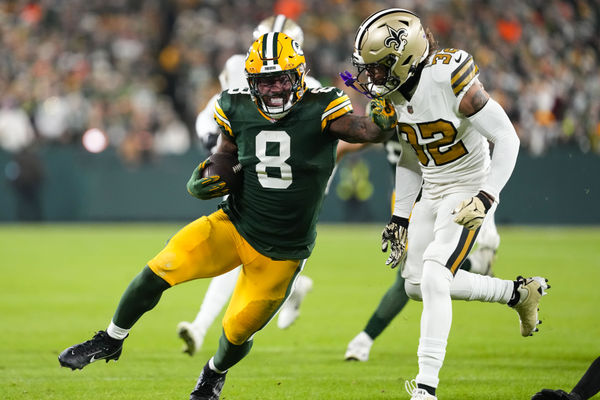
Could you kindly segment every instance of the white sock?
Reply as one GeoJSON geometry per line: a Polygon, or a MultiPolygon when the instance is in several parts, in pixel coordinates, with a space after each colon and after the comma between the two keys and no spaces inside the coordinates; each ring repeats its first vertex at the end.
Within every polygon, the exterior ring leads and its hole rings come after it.
{"type": "Polygon", "coordinates": [[[416,378],[416,382],[437,388],[439,381],[438,375],[444,360],[448,335],[449,335],[452,319],[452,301],[450,295],[450,287],[452,279],[452,274],[447,268],[433,261],[427,260],[424,264],[421,285],[421,290],[423,298],[423,310],[421,318],[421,328],[418,352],[419,373],[416,378]]]}
{"type": "Polygon", "coordinates": [[[452,299],[472,301],[475,300],[485,302],[498,302],[504,304],[508,303],[512,294],[514,287],[513,281],[496,278],[477,274],[459,269],[454,278],[450,287],[452,299]]]}
{"type": "Polygon", "coordinates": [[[437,388],[439,381],[439,372],[443,364],[445,356],[447,342],[442,340],[424,337],[422,337],[419,342],[418,353],[419,372],[415,379],[417,383],[418,383],[437,388]]]}
{"type": "Polygon", "coordinates": [[[126,338],[128,336],[130,329],[127,329],[121,328],[115,325],[112,320],[111,321],[106,331],[109,336],[114,339],[122,340],[126,338]]]}
{"type": "MultiPolygon", "coordinates": [[[[505,280],[477,274],[459,269],[456,274],[450,285],[450,292],[452,300],[460,300],[488,302],[497,302],[503,304],[507,304],[512,295],[514,288],[514,282],[510,280],[505,280]]],[[[421,284],[416,284],[405,281],[405,291],[412,300],[422,301],[421,284]]]]}
{"type": "Polygon", "coordinates": [[[201,305],[199,312],[192,323],[195,329],[200,333],[205,334],[223,308],[228,302],[235,287],[241,267],[238,267],[222,275],[212,278],[201,305]]]}
{"type": "Polygon", "coordinates": [[[220,370],[215,367],[214,362],[214,357],[211,357],[211,358],[208,363],[211,370],[220,374],[223,374],[227,372],[227,370],[223,371],[220,370]]]}

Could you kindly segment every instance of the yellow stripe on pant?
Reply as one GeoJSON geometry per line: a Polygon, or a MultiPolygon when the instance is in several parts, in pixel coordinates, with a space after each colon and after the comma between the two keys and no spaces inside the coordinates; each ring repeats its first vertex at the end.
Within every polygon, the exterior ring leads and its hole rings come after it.
{"type": "Polygon", "coordinates": [[[276,261],[257,252],[238,232],[227,216],[221,209],[208,216],[202,217],[187,225],[170,239],[165,248],[148,263],[149,267],[172,286],[195,279],[213,277],[229,271],[241,264],[242,270],[223,320],[223,326],[226,337],[232,344],[241,345],[269,321],[281,305],[286,296],[286,292],[301,264],[301,260],[290,260],[276,261]]]}

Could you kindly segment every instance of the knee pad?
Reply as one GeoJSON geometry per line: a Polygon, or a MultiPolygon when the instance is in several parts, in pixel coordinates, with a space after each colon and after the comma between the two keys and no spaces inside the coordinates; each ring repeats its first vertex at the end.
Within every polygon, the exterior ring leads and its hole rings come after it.
{"type": "Polygon", "coordinates": [[[423,269],[423,273],[421,281],[421,290],[424,296],[433,296],[450,294],[450,286],[453,277],[451,272],[443,266],[435,262],[426,261],[423,269]]]}

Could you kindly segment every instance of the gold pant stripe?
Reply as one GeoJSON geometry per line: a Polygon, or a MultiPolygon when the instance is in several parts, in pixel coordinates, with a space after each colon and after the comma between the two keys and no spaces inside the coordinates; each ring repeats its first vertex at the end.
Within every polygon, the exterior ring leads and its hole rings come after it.
{"type": "Polygon", "coordinates": [[[460,266],[467,256],[475,241],[477,230],[468,230],[465,228],[462,232],[460,240],[458,245],[451,257],[447,265],[452,273],[454,275],[460,266]]]}

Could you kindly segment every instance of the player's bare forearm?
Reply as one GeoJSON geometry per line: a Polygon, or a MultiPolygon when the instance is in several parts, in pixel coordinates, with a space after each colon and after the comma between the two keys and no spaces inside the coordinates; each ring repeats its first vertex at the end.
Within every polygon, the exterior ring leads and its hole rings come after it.
{"type": "Polygon", "coordinates": [[[394,129],[383,131],[367,116],[362,116],[348,115],[348,114],[336,119],[332,122],[329,129],[332,134],[338,138],[347,142],[354,143],[376,143],[386,141],[395,133],[394,129]]]}

